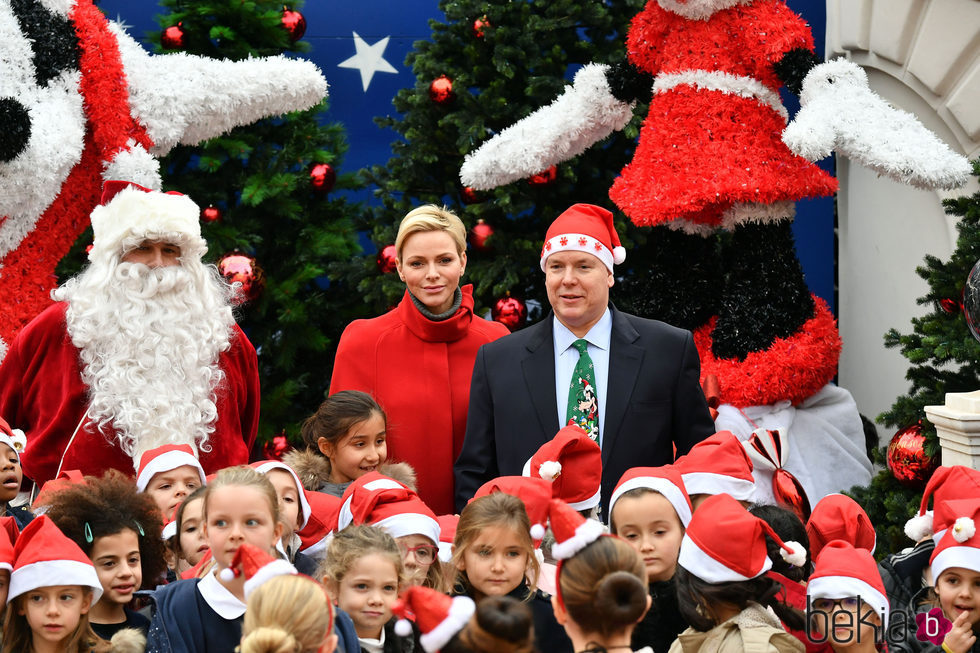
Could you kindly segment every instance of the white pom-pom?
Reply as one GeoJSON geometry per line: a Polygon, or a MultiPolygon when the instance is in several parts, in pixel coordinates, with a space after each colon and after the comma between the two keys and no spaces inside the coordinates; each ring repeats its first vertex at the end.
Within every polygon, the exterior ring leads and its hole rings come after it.
{"type": "Polygon", "coordinates": [[[531,526],[530,530],[530,534],[533,539],[538,540],[543,539],[545,533],[545,529],[542,524],[536,523],[531,526]]]}
{"type": "Polygon", "coordinates": [[[624,262],[626,257],[626,252],[625,248],[621,246],[613,247],[613,260],[615,264],[620,264],[624,262]]]}
{"type": "Polygon", "coordinates": [[[12,432],[13,437],[11,438],[14,448],[18,452],[24,451],[27,442],[26,435],[23,430],[14,428],[12,432]]]}
{"type": "Polygon", "coordinates": [[[540,477],[551,482],[560,475],[562,470],[562,466],[560,462],[556,461],[546,461],[541,464],[539,471],[540,477]]]}
{"type": "Polygon", "coordinates": [[[913,541],[917,542],[928,536],[933,535],[933,516],[932,511],[928,511],[923,515],[918,515],[908,520],[905,525],[904,530],[905,534],[913,541]]]}
{"type": "Polygon", "coordinates": [[[401,637],[409,637],[412,633],[412,629],[411,622],[406,619],[398,619],[394,627],[395,634],[401,637]]]}
{"type": "Polygon", "coordinates": [[[234,580],[236,576],[234,569],[227,567],[229,568],[222,569],[219,573],[219,578],[226,582],[230,582],[234,580]]]}
{"type": "Polygon", "coordinates": [[[976,526],[974,521],[968,517],[959,517],[954,523],[952,527],[953,537],[958,543],[964,543],[976,534],[976,526]]]}
{"type": "Polygon", "coordinates": [[[786,548],[780,548],[780,555],[785,562],[796,567],[801,567],[805,565],[807,557],[806,549],[799,543],[792,541],[788,541],[784,543],[786,548]],[[786,552],[787,547],[791,552],[786,552]]]}

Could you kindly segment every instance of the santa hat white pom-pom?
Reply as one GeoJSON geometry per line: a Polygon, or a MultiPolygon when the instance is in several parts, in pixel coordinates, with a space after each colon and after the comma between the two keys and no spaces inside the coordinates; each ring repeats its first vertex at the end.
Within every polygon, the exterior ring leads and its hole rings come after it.
{"type": "Polygon", "coordinates": [[[536,523],[531,526],[530,530],[530,534],[533,539],[538,540],[543,539],[545,533],[545,529],[542,524],[536,523]]]}
{"type": "Polygon", "coordinates": [[[560,475],[562,470],[562,466],[560,462],[556,461],[550,461],[550,460],[542,463],[539,469],[539,476],[548,481],[552,481],[560,475]]]}
{"type": "Polygon", "coordinates": [[[412,633],[412,629],[411,622],[406,619],[398,619],[394,627],[395,634],[402,637],[409,637],[412,633]]]}
{"type": "Polygon", "coordinates": [[[796,567],[801,567],[805,565],[807,557],[806,549],[799,543],[792,541],[787,541],[785,544],[786,548],[790,549],[789,553],[783,548],[780,549],[780,555],[785,562],[796,567]]]}
{"type": "Polygon", "coordinates": [[[922,515],[918,515],[908,520],[905,525],[904,530],[905,534],[913,541],[917,542],[928,536],[933,535],[933,516],[931,510],[922,515]]]}
{"type": "Polygon", "coordinates": [[[620,246],[613,247],[613,260],[615,264],[620,264],[624,262],[626,257],[626,251],[624,247],[620,246]]]}
{"type": "Polygon", "coordinates": [[[953,538],[960,543],[964,543],[976,534],[976,526],[974,521],[968,517],[959,517],[954,523],[952,528],[953,532],[953,538]]]}
{"type": "Polygon", "coordinates": [[[220,579],[226,582],[230,582],[234,580],[236,576],[233,568],[227,567],[229,568],[222,569],[219,573],[220,579]]]}

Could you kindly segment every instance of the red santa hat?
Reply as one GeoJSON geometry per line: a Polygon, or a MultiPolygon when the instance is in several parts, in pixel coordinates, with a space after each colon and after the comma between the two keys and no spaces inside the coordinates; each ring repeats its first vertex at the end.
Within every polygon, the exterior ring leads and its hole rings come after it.
{"type": "Polygon", "coordinates": [[[563,500],[573,508],[581,511],[588,510],[598,505],[600,501],[602,469],[601,448],[580,426],[570,425],[562,428],[553,439],[541,446],[524,465],[522,475],[546,480],[552,483],[552,497],[563,500]]]}
{"type": "Polygon", "coordinates": [[[392,612],[400,618],[395,626],[395,633],[406,638],[413,633],[408,619],[413,617],[420,632],[419,642],[427,653],[436,653],[447,645],[451,639],[463,629],[475,613],[476,607],[472,599],[464,595],[453,597],[429,588],[420,586],[412,586],[405,589],[399,598],[392,606],[392,612]]]}
{"type": "Polygon", "coordinates": [[[4,419],[0,417],[0,444],[4,444],[11,448],[17,456],[18,462],[20,461],[20,455],[26,446],[26,434],[21,429],[12,429],[4,419]]]}
{"type": "MultiPolygon", "coordinates": [[[[15,558],[14,549],[14,542],[17,536],[11,537],[10,531],[6,528],[0,528],[0,569],[5,569],[8,571],[12,571],[15,558]]],[[[13,527],[17,528],[15,522],[13,527]]]]}
{"type": "Polygon", "coordinates": [[[855,547],[849,542],[841,540],[833,540],[825,544],[819,554],[815,556],[815,567],[806,587],[808,603],[820,598],[835,599],[858,597],[882,617],[882,625],[887,629],[889,612],[889,604],[884,586],[875,561],[871,553],[865,548],[855,547]]]}
{"type": "Polygon", "coordinates": [[[947,509],[955,518],[937,543],[930,559],[933,583],[937,581],[944,571],[955,566],[980,573],[980,535],[977,527],[980,522],[980,497],[946,501],[947,509]]]}
{"type": "Polygon", "coordinates": [[[416,534],[426,536],[436,545],[440,540],[440,529],[434,513],[419,497],[416,492],[401,483],[376,472],[369,472],[351,483],[341,498],[342,504],[338,513],[337,530],[341,530],[349,525],[367,524],[381,527],[395,538],[416,534]]]}
{"type": "Polygon", "coordinates": [[[299,551],[308,556],[318,559],[323,558],[336,525],[341,504],[341,498],[316,491],[306,492],[306,498],[311,508],[311,516],[305,526],[296,533],[302,542],[299,551]]]}
{"type": "Polygon", "coordinates": [[[77,585],[91,588],[93,592],[92,604],[96,603],[104,591],[94,567],[89,559],[76,543],[63,534],[46,514],[35,518],[18,537],[14,550],[14,560],[7,599],[8,603],[21,594],[42,587],[69,585],[77,585]]]}
{"type": "Polygon", "coordinates": [[[440,539],[438,543],[438,556],[441,562],[446,563],[450,562],[452,558],[452,550],[456,529],[459,519],[459,515],[453,514],[439,515],[437,519],[440,529],[440,539]]]}
{"type": "Polygon", "coordinates": [[[625,262],[626,252],[622,246],[613,222],[613,214],[605,208],[589,204],[579,203],[570,207],[556,218],[547,231],[541,255],[540,263],[541,269],[545,271],[545,262],[550,255],[562,251],[578,251],[591,254],[599,258],[612,274],[614,265],[625,262]]]}
{"type": "Polygon", "coordinates": [[[164,520],[164,525],[161,531],[161,539],[165,541],[169,540],[177,534],[176,530],[177,528],[177,516],[184,501],[180,501],[174,508],[170,516],[164,520]]]}
{"type": "Polygon", "coordinates": [[[677,468],[671,465],[665,465],[660,467],[637,467],[629,469],[620,479],[613,492],[609,505],[609,514],[611,519],[616,502],[628,491],[642,488],[652,490],[664,496],[672,505],[682,524],[686,528],[691,520],[693,508],[680,472],[677,468]]]}
{"type": "Polygon", "coordinates": [[[156,238],[173,238],[181,248],[181,258],[200,259],[208,248],[201,235],[199,207],[188,197],[180,193],[155,191],[128,181],[109,180],[104,183],[101,205],[92,210],[93,245],[88,255],[91,262],[99,260],[106,263],[119,260],[123,254],[124,243],[129,239],[156,238]]]}
{"type": "Polygon", "coordinates": [[[300,507],[299,516],[299,529],[304,528],[308,522],[312,513],[312,510],[303,486],[298,476],[293,469],[282,461],[272,460],[253,462],[250,466],[263,475],[268,474],[269,471],[276,469],[286,471],[293,478],[298,494],[300,507]]]}
{"type": "Polygon", "coordinates": [[[150,449],[142,453],[138,458],[136,484],[139,492],[144,492],[152,479],[156,474],[173,470],[183,466],[192,466],[197,470],[202,485],[207,484],[206,475],[193,447],[188,444],[169,444],[150,449]]]}
{"type": "Polygon", "coordinates": [[[674,465],[680,470],[688,495],[725,493],[738,500],[749,501],[753,499],[755,488],[752,462],[738,438],[729,431],[719,431],[692,447],[688,454],[677,459],[674,465]]]}
{"type": "Polygon", "coordinates": [[[251,593],[263,583],[277,576],[298,573],[294,566],[287,561],[273,556],[259,548],[244,542],[236,551],[230,566],[219,572],[220,578],[226,582],[230,582],[237,577],[245,577],[244,590],[246,600],[251,593]]]}
{"type": "Polygon", "coordinates": [[[55,494],[59,491],[78,483],[82,484],[86,483],[84,476],[80,470],[62,470],[57,477],[44,483],[39,492],[32,505],[35,515],[43,514],[48,508],[55,494]]]}
{"type": "Polygon", "coordinates": [[[959,465],[954,466],[940,466],[932,474],[924,490],[918,514],[905,523],[905,534],[914,541],[918,541],[927,536],[932,536],[934,541],[938,542],[951,522],[950,516],[942,511],[945,501],[980,496],[980,471],[959,465]],[[930,497],[938,515],[928,510],[930,497]]]}
{"type": "Polygon", "coordinates": [[[3,530],[6,534],[12,546],[15,544],[20,533],[20,530],[14,517],[10,516],[2,516],[0,519],[0,530],[3,530]]]}
{"type": "Polygon", "coordinates": [[[781,555],[786,562],[799,567],[806,563],[806,551],[801,544],[794,542],[783,542],[767,523],[751,514],[735,499],[727,494],[719,494],[708,497],[695,512],[683,537],[678,560],[678,564],[703,581],[714,584],[725,582],[745,581],[760,576],[772,567],[772,562],[767,555],[766,535],[770,536],[781,548],[781,555]]]}
{"type": "Polygon", "coordinates": [[[605,527],[598,521],[585,518],[577,511],[563,501],[553,498],[549,506],[549,521],[555,541],[551,551],[554,558],[559,561],[570,558],[600,537],[606,534],[605,527]]]}
{"type": "Polygon", "coordinates": [[[550,481],[540,478],[521,476],[503,476],[489,481],[479,488],[471,501],[498,491],[518,498],[523,502],[531,524],[530,531],[531,536],[535,543],[535,547],[539,546],[544,536],[547,525],[551,501],[553,497],[553,486],[550,481]]]}
{"type": "Polygon", "coordinates": [[[843,540],[853,546],[873,553],[876,545],[876,532],[868,516],[861,506],[851,498],[842,494],[831,494],[824,497],[816,504],[806,525],[811,557],[816,559],[821,549],[833,540],[843,540]]]}

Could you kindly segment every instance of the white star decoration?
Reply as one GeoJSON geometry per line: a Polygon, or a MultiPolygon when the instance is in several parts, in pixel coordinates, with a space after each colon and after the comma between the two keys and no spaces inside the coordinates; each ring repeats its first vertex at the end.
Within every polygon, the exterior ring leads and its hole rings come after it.
{"type": "Polygon", "coordinates": [[[397,73],[398,71],[382,57],[391,37],[386,37],[369,46],[357,33],[353,31],[353,37],[356,51],[355,55],[340,63],[338,67],[357,69],[360,73],[364,92],[366,92],[373,77],[376,72],[397,73]]]}

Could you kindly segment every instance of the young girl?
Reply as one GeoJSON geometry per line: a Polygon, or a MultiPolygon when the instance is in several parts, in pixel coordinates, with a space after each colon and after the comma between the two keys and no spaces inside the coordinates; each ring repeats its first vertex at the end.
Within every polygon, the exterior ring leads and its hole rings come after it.
{"type": "Polygon", "coordinates": [[[323,582],[338,607],[349,615],[354,623],[362,651],[368,653],[411,653],[413,640],[398,637],[393,633],[394,623],[391,610],[402,585],[403,566],[401,553],[394,539],[382,529],[371,526],[362,525],[348,527],[336,534],[330,543],[321,576],[323,582]]]}
{"type": "Polygon", "coordinates": [[[203,527],[203,500],[206,487],[201,487],[192,492],[178,507],[174,520],[174,535],[167,540],[172,556],[172,567],[176,578],[180,578],[182,573],[197,565],[209,550],[203,527]]]}
{"type": "Polygon", "coordinates": [[[161,535],[161,526],[157,505],[148,495],[138,493],[134,481],[111,469],[103,478],[87,477],[85,484],[73,484],[53,495],[46,514],[89,558],[94,565],[103,590],[102,598],[92,605],[88,618],[94,633],[108,642],[116,632],[126,628],[136,628],[146,635],[150,620],[130,608],[135,592],[145,585],[153,589],[161,580],[165,567],[165,548],[161,535]]]}
{"type": "Polygon", "coordinates": [[[244,619],[240,649],[241,653],[277,653],[283,651],[297,651],[323,653],[334,653],[338,637],[333,632],[332,612],[330,602],[322,587],[310,579],[300,575],[285,575],[276,577],[260,585],[249,597],[244,619]]]}
{"type": "Polygon", "coordinates": [[[180,502],[193,491],[206,484],[206,475],[199,461],[194,447],[186,445],[163,445],[143,452],[138,459],[136,483],[139,492],[145,492],[155,501],[164,519],[169,519],[180,502]]]}
{"type": "Polygon", "coordinates": [[[308,418],[302,426],[302,435],[308,450],[289,452],[282,460],[297,472],[307,490],[314,490],[341,497],[351,482],[372,471],[378,471],[415,489],[415,475],[411,467],[404,463],[387,465],[386,418],[384,411],[370,395],[364,392],[345,390],[331,395],[321,404],[316,413],[308,418]]]}
{"type": "Polygon", "coordinates": [[[571,650],[571,644],[556,621],[549,602],[536,589],[534,584],[529,584],[527,578],[536,579],[540,570],[539,563],[535,555],[530,522],[522,500],[501,491],[472,500],[462,511],[455,533],[452,562],[457,570],[454,594],[468,596],[477,602],[488,596],[510,596],[530,604],[534,617],[534,630],[537,650],[553,653],[571,650]]]}
{"type": "Polygon", "coordinates": [[[727,494],[718,494],[707,498],[695,512],[682,541],[676,577],[680,609],[690,627],[680,634],[670,649],[671,653],[691,653],[715,651],[774,650],[780,653],[803,653],[804,647],[801,641],[784,630],[780,621],[796,631],[805,627],[803,615],[775,598],[781,586],[764,573],[773,565],[766,553],[767,534],[779,545],[782,557],[796,566],[806,563],[802,546],[793,542],[783,543],[765,522],[747,512],[739,502],[727,494]]]}
{"type": "Polygon", "coordinates": [[[275,546],[282,533],[276,491],[266,477],[246,465],[222,469],[207,487],[203,500],[203,515],[205,535],[215,563],[214,568],[202,577],[172,583],[158,590],[153,597],[156,607],[148,638],[148,650],[164,652],[174,650],[205,653],[232,652],[241,638],[241,622],[245,611],[244,576],[239,575],[228,581],[219,573],[231,565],[237,549],[246,542],[275,556],[275,546]]]}
{"type": "Polygon", "coordinates": [[[667,653],[673,641],[688,625],[680,613],[674,577],[681,543],[686,525],[691,519],[692,507],[679,471],[669,465],[656,468],[634,468],[627,471],[617,484],[610,500],[610,531],[627,541],[637,552],[644,562],[649,593],[653,602],[651,608],[633,631],[632,646],[637,649],[649,646],[656,653],[667,653]]]}

